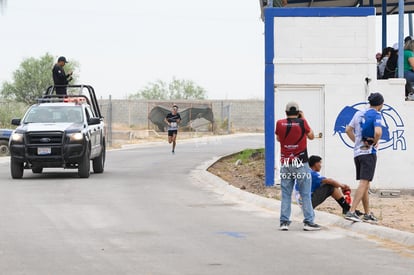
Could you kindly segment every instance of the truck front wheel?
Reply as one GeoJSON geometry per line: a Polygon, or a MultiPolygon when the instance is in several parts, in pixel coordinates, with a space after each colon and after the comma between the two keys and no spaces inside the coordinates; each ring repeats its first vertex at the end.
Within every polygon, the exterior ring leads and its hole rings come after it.
{"type": "Polygon", "coordinates": [[[105,154],[105,145],[103,145],[102,148],[102,150],[99,156],[94,159],[93,160],[93,169],[94,173],[102,173],[104,172],[105,154]]]}
{"type": "Polygon", "coordinates": [[[90,175],[90,151],[88,147],[82,159],[83,160],[79,163],[78,170],[78,174],[80,178],[88,178],[90,175]]]}
{"type": "Polygon", "coordinates": [[[20,162],[12,158],[10,162],[11,174],[12,178],[14,179],[18,179],[22,178],[24,170],[23,162],[20,162]]]}

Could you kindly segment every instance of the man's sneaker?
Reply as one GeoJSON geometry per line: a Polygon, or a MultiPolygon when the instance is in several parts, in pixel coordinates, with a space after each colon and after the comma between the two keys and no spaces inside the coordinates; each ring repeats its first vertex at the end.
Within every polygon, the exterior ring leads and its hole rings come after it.
{"type": "Polygon", "coordinates": [[[364,214],[363,218],[361,219],[365,222],[372,223],[377,223],[378,221],[378,219],[371,213],[369,214],[364,214]]]}
{"type": "Polygon", "coordinates": [[[345,216],[345,219],[350,220],[356,222],[362,222],[362,221],[359,217],[355,212],[348,211],[345,216]]]}
{"type": "Polygon", "coordinates": [[[303,230],[308,231],[316,231],[321,229],[321,227],[319,225],[315,223],[306,222],[305,221],[303,230]]]}
{"type": "Polygon", "coordinates": [[[358,216],[363,216],[364,214],[364,213],[358,210],[355,210],[355,214],[358,216]]]}
{"type": "Polygon", "coordinates": [[[289,227],[289,223],[287,222],[281,222],[280,226],[280,230],[283,231],[288,231],[289,227]]]}

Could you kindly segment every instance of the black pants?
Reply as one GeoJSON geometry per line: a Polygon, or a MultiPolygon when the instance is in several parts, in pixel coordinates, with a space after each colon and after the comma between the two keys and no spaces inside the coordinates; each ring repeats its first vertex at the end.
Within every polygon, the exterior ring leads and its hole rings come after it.
{"type": "Polygon", "coordinates": [[[65,87],[55,87],[56,95],[66,95],[67,93],[67,88],[65,87]]]}
{"type": "Polygon", "coordinates": [[[334,191],[334,186],[327,184],[321,184],[321,186],[315,190],[314,191],[311,196],[312,206],[314,208],[321,204],[323,202],[330,196],[331,196],[334,191]]]}

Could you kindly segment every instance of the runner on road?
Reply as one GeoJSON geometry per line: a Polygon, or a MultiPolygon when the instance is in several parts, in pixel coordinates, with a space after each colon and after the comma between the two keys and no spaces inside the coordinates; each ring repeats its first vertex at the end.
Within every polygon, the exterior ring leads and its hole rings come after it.
{"type": "Polygon", "coordinates": [[[171,145],[172,142],[172,152],[174,155],[175,151],[176,143],[176,138],[178,130],[178,124],[180,123],[181,119],[180,114],[176,111],[178,111],[178,106],[174,104],[172,108],[172,112],[167,114],[166,118],[164,120],[168,125],[168,141],[171,145]]]}

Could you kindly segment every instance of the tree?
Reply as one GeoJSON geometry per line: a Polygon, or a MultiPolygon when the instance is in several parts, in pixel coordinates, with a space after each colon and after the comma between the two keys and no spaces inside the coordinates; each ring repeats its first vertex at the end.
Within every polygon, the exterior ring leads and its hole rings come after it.
{"type": "Polygon", "coordinates": [[[11,125],[11,120],[14,118],[21,118],[24,114],[27,108],[25,104],[12,101],[4,101],[0,100],[0,128],[9,128],[16,127],[11,125]]]}
{"type": "Polygon", "coordinates": [[[185,99],[206,99],[206,90],[196,84],[190,80],[180,80],[173,77],[173,80],[168,84],[160,80],[155,81],[150,83],[138,92],[130,96],[131,99],[143,99],[162,100],[185,99]]]}
{"type": "Polygon", "coordinates": [[[0,0],[0,14],[4,14],[3,13],[5,9],[7,4],[7,0],[0,0]]]}
{"type": "MultiPolygon", "coordinates": [[[[13,74],[13,82],[4,82],[1,89],[1,94],[4,98],[13,100],[27,104],[31,104],[44,93],[45,90],[48,86],[53,85],[52,73],[52,69],[55,62],[54,57],[47,53],[38,59],[32,57],[24,60],[13,74]]],[[[66,71],[73,70],[73,68],[77,66],[77,62],[72,62],[64,67],[66,71]]]]}
{"type": "Polygon", "coordinates": [[[168,87],[166,83],[160,80],[156,80],[158,81],[152,82],[150,83],[134,95],[130,96],[130,98],[145,99],[149,99],[164,100],[168,98],[168,87]]]}

